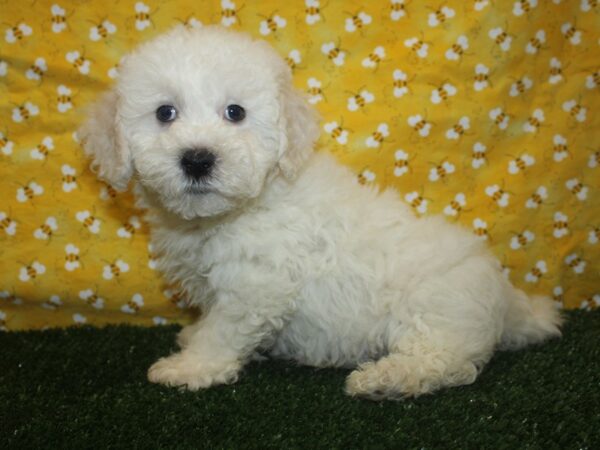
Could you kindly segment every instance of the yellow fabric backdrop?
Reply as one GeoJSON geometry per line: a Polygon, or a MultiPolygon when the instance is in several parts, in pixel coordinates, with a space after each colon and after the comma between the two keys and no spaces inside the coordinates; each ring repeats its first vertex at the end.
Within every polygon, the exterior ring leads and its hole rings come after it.
{"type": "Polygon", "coordinates": [[[270,41],[292,66],[297,87],[306,92],[322,116],[323,133],[319,145],[353,169],[359,182],[397,188],[419,214],[445,214],[488,241],[514,283],[529,292],[549,295],[568,308],[593,308],[600,305],[599,265],[600,257],[600,8],[595,0],[445,1],[252,1],[248,0],[196,1],[124,1],[0,2],[0,83],[0,326],[9,329],[122,322],[146,324],[188,320],[175,288],[169,289],[154,270],[147,228],[139,222],[130,194],[117,194],[90,174],[74,137],[86,106],[113,83],[120,57],[134,46],[180,22],[192,27],[217,22],[270,41]]]}

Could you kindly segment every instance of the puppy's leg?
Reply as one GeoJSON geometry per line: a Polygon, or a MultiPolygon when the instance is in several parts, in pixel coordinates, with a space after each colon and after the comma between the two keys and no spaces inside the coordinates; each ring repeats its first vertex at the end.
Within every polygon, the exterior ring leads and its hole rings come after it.
{"type": "Polygon", "coordinates": [[[352,395],[361,395],[373,398],[398,398],[429,393],[441,388],[472,383],[480,370],[490,358],[501,336],[506,308],[506,282],[493,263],[488,258],[472,257],[445,273],[431,276],[412,289],[403,303],[392,313],[396,315],[398,325],[390,330],[389,355],[375,362],[363,364],[347,378],[346,391],[352,395]]]}
{"type": "Polygon", "coordinates": [[[196,390],[214,385],[235,382],[244,363],[249,360],[255,350],[272,336],[273,332],[283,326],[285,316],[291,303],[280,299],[268,301],[268,296],[260,298],[261,302],[252,303],[242,297],[221,295],[216,302],[197,323],[185,328],[180,336],[179,342],[183,344],[182,351],[157,361],[148,371],[148,379],[152,382],[173,386],[184,386],[191,390],[196,390]]]}
{"type": "Polygon", "coordinates": [[[178,333],[177,338],[177,343],[182,350],[187,347],[193,335],[198,331],[201,326],[202,321],[200,320],[195,322],[182,328],[182,330],[178,333]]]}
{"type": "Polygon", "coordinates": [[[471,383],[476,379],[478,372],[478,367],[471,361],[459,355],[454,354],[448,350],[430,348],[429,352],[422,347],[418,349],[407,349],[408,353],[393,353],[377,361],[364,364],[350,374],[346,383],[346,390],[348,394],[375,399],[397,399],[429,393],[442,387],[457,386],[471,383]]]}

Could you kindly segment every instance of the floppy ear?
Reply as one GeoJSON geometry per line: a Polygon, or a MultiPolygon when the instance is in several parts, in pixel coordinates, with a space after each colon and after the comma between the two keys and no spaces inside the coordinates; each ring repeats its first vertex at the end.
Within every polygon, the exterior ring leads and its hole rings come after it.
{"type": "Polygon", "coordinates": [[[85,154],[92,159],[91,168],[99,178],[109,183],[117,190],[125,190],[132,175],[133,166],[129,149],[125,141],[121,124],[118,118],[118,93],[114,90],[107,93],[92,106],[87,120],[78,132],[78,136],[81,140],[85,154]]]}
{"type": "Polygon", "coordinates": [[[290,75],[284,82],[281,95],[282,121],[282,131],[279,167],[284,176],[289,179],[293,179],[299,170],[312,153],[314,145],[319,135],[318,121],[316,112],[307,102],[300,93],[292,87],[290,75]]]}

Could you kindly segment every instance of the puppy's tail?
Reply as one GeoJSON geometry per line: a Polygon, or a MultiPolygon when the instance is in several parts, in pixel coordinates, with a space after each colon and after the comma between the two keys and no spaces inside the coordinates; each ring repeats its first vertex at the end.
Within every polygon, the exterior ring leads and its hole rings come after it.
{"type": "Polygon", "coordinates": [[[563,318],[551,299],[547,297],[538,296],[528,297],[523,291],[512,288],[507,312],[505,318],[500,347],[504,349],[516,350],[530,344],[542,342],[550,338],[561,336],[560,326],[563,322],[563,318]]]}

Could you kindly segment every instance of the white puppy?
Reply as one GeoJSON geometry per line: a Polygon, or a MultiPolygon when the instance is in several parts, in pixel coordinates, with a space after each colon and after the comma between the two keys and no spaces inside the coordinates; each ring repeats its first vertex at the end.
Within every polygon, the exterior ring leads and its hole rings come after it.
{"type": "Polygon", "coordinates": [[[312,153],[319,131],[315,114],[292,86],[291,73],[284,61],[264,42],[216,27],[189,30],[180,27],[138,48],[124,59],[116,87],[98,102],[81,131],[85,150],[100,178],[123,190],[133,177],[137,182],[137,195],[148,209],[154,247],[160,254],[159,266],[168,280],[179,284],[191,301],[205,312],[198,322],[183,329],[179,335],[180,352],[159,360],[148,370],[149,381],[193,390],[235,381],[245,363],[260,351],[314,366],[340,366],[357,368],[347,377],[346,392],[376,398],[397,398],[428,393],[440,388],[472,383],[496,348],[514,349],[559,335],[560,317],[549,298],[529,297],[509,284],[501,273],[499,263],[473,234],[434,217],[418,219],[393,191],[377,192],[359,185],[354,175],[325,154],[312,153]]]}

